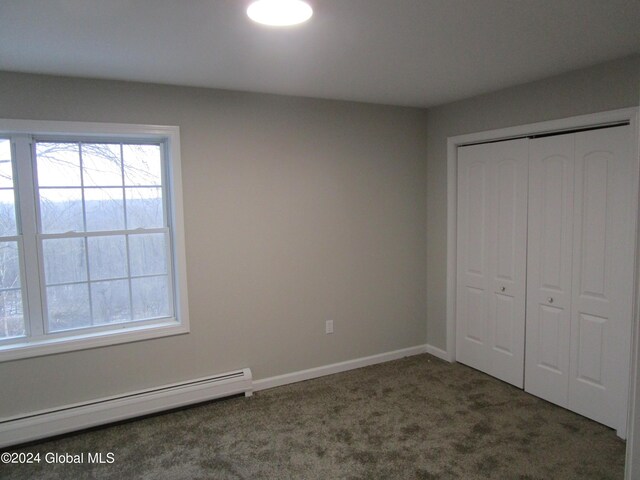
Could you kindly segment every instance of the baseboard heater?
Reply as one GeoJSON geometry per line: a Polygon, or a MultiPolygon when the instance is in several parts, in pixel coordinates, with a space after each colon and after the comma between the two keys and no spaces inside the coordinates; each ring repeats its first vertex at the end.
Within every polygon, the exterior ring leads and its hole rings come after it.
{"type": "Polygon", "coordinates": [[[154,413],[187,405],[243,393],[247,396],[252,395],[252,374],[250,369],[246,368],[241,370],[226,373],[129,393],[22,415],[0,419],[0,448],[6,447],[87,428],[154,413]]]}

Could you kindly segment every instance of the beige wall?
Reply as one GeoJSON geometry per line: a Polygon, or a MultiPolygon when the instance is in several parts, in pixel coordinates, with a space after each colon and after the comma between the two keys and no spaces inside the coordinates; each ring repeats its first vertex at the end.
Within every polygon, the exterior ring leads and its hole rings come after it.
{"type": "Polygon", "coordinates": [[[511,88],[434,108],[428,110],[427,242],[427,343],[445,350],[446,342],[447,194],[447,138],[453,136],[621,108],[637,106],[640,86],[640,54],[631,57],[532,83],[511,88]]]}
{"type": "Polygon", "coordinates": [[[426,111],[416,109],[133,83],[0,73],[0,118],[11,118],[179,125],[181,132],[185,221],[191,334],[0,364],[0,417],[149,387],[243,367],[251,367],[257,379],[422,344],[426,338],[426,111]],[[324,335],[324,320],[335,320],[335,335],[324,335]]]}

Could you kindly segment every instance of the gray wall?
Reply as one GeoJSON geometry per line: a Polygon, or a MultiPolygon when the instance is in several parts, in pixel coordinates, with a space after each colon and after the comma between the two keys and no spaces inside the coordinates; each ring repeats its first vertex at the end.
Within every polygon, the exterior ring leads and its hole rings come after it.
{"type": "Polygon", "coordinates": [[[638,94],[640,87],[640,54],[627,58],[536,82],[515,87],[430,109],[428,118],[427,237],[427,343],[442,349],[446,348],[447,189],[447,137],[501,128],[638,105],[638,94]]]}
{"type": "Polygon", "coordinates": [[[122,82],[87,80],[0,72],[0,118],[10,118],[179,125],[181,130],[184,201],[191,334],[10,362],[0,363],[1,417],[250,366],[257,379],[421,344],[426,340],[426,111],[416,109],[122,82]],[[324,320],[335,320],[335,335],[324,335],[324,320]]]}
{"type": "Polygon", "coordinates": [[[99,81],[0,72],[0,117],[6,118],[167,124],[181,127],[188,279],[192,334],[11,362],[0,363],[0,383],[3,387],[0,417],[250,366],[257,379],[429,342],[440,349],[446,347],[446,140],[449,136],[637,105],[640,82],[640,55],[443,106],[425,110],[123,82],[99,81]],[[324,335],[324,320],[335,319],[335,335],[324,335]]]}

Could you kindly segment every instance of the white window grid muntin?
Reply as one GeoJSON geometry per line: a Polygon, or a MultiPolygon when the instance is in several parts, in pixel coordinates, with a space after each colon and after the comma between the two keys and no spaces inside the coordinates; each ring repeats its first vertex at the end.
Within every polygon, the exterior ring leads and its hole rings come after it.
{"type": "Polygon", "coordinates": [[[71,331],[98,332],[156,323],[160,320],[168,320],[176,318],[173,260],[173,250],[170,220],[171,216],[168,212],[170,195],[165,151],[167,147],[166,141],[151,141],[147,139],[115,138],[95,138],[78,135],[54,136],[38,136],[32,137],[31,152],[31,165],[35,198],[37,242],[42,315],[42,326],[44,335],[51,338],[71,331]],[[87,231],[85,196],[85,189],[120,188],[123,193],[123,205],[125,228],[127,224],[126,189],[124,175],[123,144],[148,145],[156,145],[160,146],[161,180],[162,185],[136,186],[131,188],[160,188],[162,194],[163,228],[142,228],[118,230],[87,231]],[[68,187],[41,187],[48,189],[81,189],[83,224],[84,231],[80,232],[74,231],[62,233],[42,233],[42,218],[40,210],[40,189],[38,181],[36,146],[40,142],[78,144],[80,179],[80,186],[68,187]],[[131,320],[99,325],[94,325],[94,314],[91,285],[97,282],[90,279],[88,237],[114,236],[124,234],[127,251],[127,269],[128,277],[104,279],[100,281],[128,280],[129,305],[131,320]],[[44,267],[43,241],[52,238],[83,238],[87,281],[72,282],[50,285],[46,283],[44,267]],[[87,284],[91,326],[80,326],[74,328],[51,330],[47,297],[47,286],[87,284]],[[87,143],[120,144],[120,164],[122,185],[84,187],[84,172],[81,145],[87,143]],[[130,234],[165,233],[165,263],[167,267],[167,274],[157,275],[132,276],[130,268],[129,241],[130,234]],[[168,316],[134,320],[133,313],[132,279],[163,276],[167,278],[168,316]]]}

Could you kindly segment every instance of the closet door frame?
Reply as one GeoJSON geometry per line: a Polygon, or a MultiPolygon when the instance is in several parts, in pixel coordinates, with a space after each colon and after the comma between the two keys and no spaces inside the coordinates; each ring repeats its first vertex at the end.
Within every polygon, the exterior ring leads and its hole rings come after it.
{"type": "MultiPolygon", "coordinates": [[[[638,156],[639,149],[638,144],[640,137],[638,117],[638,107],[629,108],[524,125],[457,136],[448,137],[447,180],[447,269],[446,328],[446,352],[433,347],[427,347],[427,351],[434,353],[451,362],[456,362],[456,333],[457,239],[457,147],[492,141],[507,140],[524,137],[552,133],[569,132],[577,129],[604,126],[612,126],[628,122],[634,134],[633,156],[635,160],[634,172],[635,198],[638,198],[638,183],[640,163],[638,156]]],[[[633,447],[633,422],[635,411],[635,403],[638,403],[637,415],[640,415],[640,398],[635,398],[634,392],[640,392],[640,385],[636,386],[635,378],[640,378],[638,367],[638,341],[633,341],[629,376],[633,379],[629,386],[630,397],[627,421],[627,431],[629,440],[627,444],[628,453],[633,447]]],[[[640,339],[639,316],[639,265],[640,252],[638,239],[640,235],[636,233],[634,267],[635,276],[633,290],[635,292],[633,302],[632,334],[631,338],[640,339]]],[[[640,202],[634,204],[636,220],[638,217],[640,202]]],[[[638,422],[639,431],[635,433],[640,444],[640,422],[638,422]]],[[[624,437],[624,428],[617,432],[624,437]]],[[[637,232],[640,222],[636,222],[637,232]]]]}

